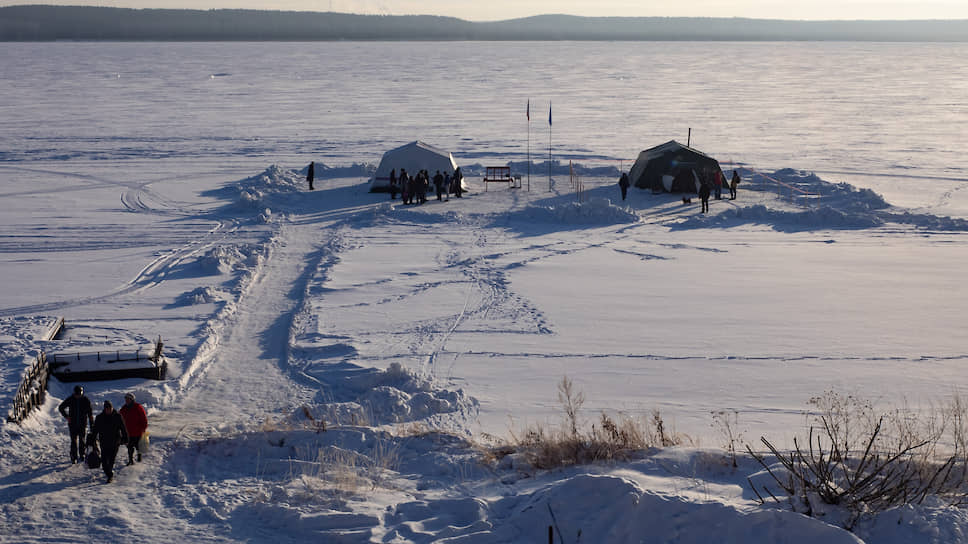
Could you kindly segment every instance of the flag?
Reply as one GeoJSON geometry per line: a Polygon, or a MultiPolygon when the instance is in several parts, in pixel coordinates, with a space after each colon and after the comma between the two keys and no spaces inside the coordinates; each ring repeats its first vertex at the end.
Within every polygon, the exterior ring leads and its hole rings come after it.
{"type": "Polygon", "coordinates": [[[530,121],[530,99],[528,99],[526,111],[527,120],[530,121]]]}
{"type": "Polygon", "coordinates": [[[549,122],[549,126],[553,125],[552,124],[552,111],[551,102],[549,102],[549,116],[548,120],[549,122]]]}

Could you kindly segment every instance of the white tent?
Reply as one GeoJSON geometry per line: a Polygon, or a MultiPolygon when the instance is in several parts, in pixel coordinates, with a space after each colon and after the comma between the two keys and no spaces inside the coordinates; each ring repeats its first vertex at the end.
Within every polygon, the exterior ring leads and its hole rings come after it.
{"type": "MultiPolygon", "coordinates": [[[[405,169],[410,176],[422,169],[427,170],[432,179],[438,169],[442,174],[449,173],[453,175],[457,165],[451,153],[420,141],[415,141],[388,151],[384,154],[370,185],[370,192],[389,192],[389,177],[391,170],[396,170],[396,174],[399,179],[401,169],[405,169]]],[[[467,183],[465,180],[462,185],[463,190],[467,190],[467,183]]]]}

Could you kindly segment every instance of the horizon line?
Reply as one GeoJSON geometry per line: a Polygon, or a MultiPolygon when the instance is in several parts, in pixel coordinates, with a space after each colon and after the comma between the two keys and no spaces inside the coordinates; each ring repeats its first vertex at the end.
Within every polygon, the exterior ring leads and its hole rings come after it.
{"type": "Polygon", "coordinates": [[[968,17],[953,18],[893,19],[794,19],[742,16],[694,16],[687,15],[593,16],[562,13],[545,13],[511,18],[482,20],[466,19],[457,16],[426,13],[394,14],[361,13],[341,11],[295,10],[275,9],[235,8],[228,7],[216,8],[175,8],[153,7],[125,7],[79,4],[17,4],[5,6],[0,6],[0,10],[8,8],[22,8],[26,7],[37,8],[81,8],[111,10],[150,11],[187,11],[209,12],[224,11],[264,13],[280,13],[357,16],[362,17],[434,17],[457,20],[469,23],[493,23],[515,21],[546,17],[567,17],[579,19],[620,20],[645,19],[684,19],[762,21],[806,23],[856,23],[957,22],[968,22],[968,17]]]}

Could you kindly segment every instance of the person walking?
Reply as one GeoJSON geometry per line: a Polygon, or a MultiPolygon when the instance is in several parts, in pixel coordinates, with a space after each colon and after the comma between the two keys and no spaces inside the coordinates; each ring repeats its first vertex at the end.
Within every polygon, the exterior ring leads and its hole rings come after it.
{"type": "Polygon", "coordinates": [[[314,160],[309,165],[306,179],[309,185],[309,190],[314,190],[314,160]]]}
{"type": "Polygon", "coordinates": [[[714,175],[715,199],[717,200],[721,200],[722,189],[723,185],[723,175],[722,171],[717,169],[714,175]]]}
{"type": "Polygon", "coordinates": [[[67,421],[71,440],[70,451],[71,464],[77,464],[78,454],[83,455],[85,448],[85,435],[88,423],[93,426],[94,420],[91,403],[88,397],[84,395],[82,386],[76,385],[73,390],[73,394],[60,403],[58,410],[67,421]]]}
{"type": "Polygon", "coordinates": [[[701,213],[707,213],[709,209],[710,188],[707,182],[702,182],[699,189],[699,194],[701,201],[701,213]]]}
{"type": "Polygon", "coordinates": [[[95,417],[92,430],[98,441],[101,452],[101,465],[109,483],[113,480],[113,471],[118,449],[121,444],[128,442],[128,436],[122,415],[114,410],[111,401],[105,400],[103,407],[103,411],[95,417]]]}
{"type": "Polygon", "coordinates": [[[449,197],[451,190],[452,180],[450,172],[444,172],[444,190],[445,192],[444,197],[444,201],[449,201],[449,197]]]}
{"type": "Polygon", "coordinates": [[[134,462],[134,453],[137,448],[137,458],[138,463],[142,461],[142,457],[139,442],[146,431],[148,425],[146,412],[143,406],[135,401],[134,394],[129,392],[125,396],[125,402],[119,411],[124,421],[125,427],[128,437],[127,446],[128,458],[127,465],[132,465],[134,462]]]}
{"type": "Polygon", "coordinates": [[[622,201],[626,200],[627,193],[630,183],[629,179],[628,174],[623,172],[621,176],[619,182],[619,186],[621,191],[622,201]]]}
{"type": "Polygon", "coordinates": [[[735,169],[733,171],[731,181],[729,186],[730,192],[730,200],[736,200],[737,186],[740,181],[740,177],[735,169]]]}

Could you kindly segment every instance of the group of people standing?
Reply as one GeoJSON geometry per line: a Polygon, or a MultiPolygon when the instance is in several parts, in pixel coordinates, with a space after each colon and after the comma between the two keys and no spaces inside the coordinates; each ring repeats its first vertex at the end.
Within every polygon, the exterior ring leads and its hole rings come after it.
{"type": "Polygon", "coordinates": [[[427,194],[432,183],[435,190],[437,201],[444,201],[449,200],[450,194],[454,194],[456,198],[462,198],[462,183],[463,175],[459,166],[453,173],[447,172],[442,173],[438,169],[431,179],[428,170],[422,169],[413,175],[408,174],[405,168],[401,168],[398,178],[395,168],[391,170],[389,177],[389,188],[391,199],[396,199],[396,195],[400,193],[404,204],[424,204],[427,200],[427,194]]]}
{"type": "Polygon", "coordinates": [[[70,456],[72,464],[77,463],[79,458],[84,458],[88,446],[100,455],[100,463],[108,482],[112,482],[117,453],[122,444],[127,445],[128,459],[127,465],[135,464],[135,451],[139,463],[142,459],[142,441],[146,434],[148,425],[146,412],[143,406],[135,401],[134,393],[125,393],[124,404],[119,410],[115,410],[110,400],[105,400],[101,411],[95,418],[90,400],[84,393],[83,388],[79,385],[74,387],[73,394],[59,404],[58,410],[67,421],[70,435],[70,456]],[[90,434],[86,436],[86,429],[89,423],[91,428],[90,434]]]}

